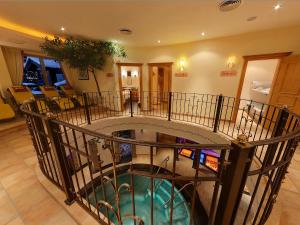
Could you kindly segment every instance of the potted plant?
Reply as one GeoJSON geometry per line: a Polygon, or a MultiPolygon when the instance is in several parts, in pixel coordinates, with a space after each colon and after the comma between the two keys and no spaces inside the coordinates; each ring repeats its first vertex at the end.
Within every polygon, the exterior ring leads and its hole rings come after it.
{"type": "Polygon", "coordinates": [[[96,77],[96,70],[103,70],[106,64],[108,59],[115,56],[120,57],[126,57],[126,53],[123,47],[115,43],[107,41],[97,40],[75,39],[71,37],[64,39],[57,37],[51,40],[46,37],[44,43],[40,46],[43,52],[57,60],[66,62],[70,67],[78,69],[82,72],[86,72],[93,75],[96,85],[99,96],[101,96],[100,87],[98,81],[96,77]]]}

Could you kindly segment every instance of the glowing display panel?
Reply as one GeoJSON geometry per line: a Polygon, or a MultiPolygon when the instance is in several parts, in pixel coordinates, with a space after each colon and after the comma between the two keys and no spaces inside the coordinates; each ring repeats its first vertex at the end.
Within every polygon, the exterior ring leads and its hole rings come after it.
{"type": "Polygon", "coordinates": [[[218,171],[218,158],[217,158],[207,155],[206,158],[205,165],[209,168],[215,171],[218,171]]]}
{"type": "Polygon", "coordinates": [[[192,150],[186,149],[182,149],[180,153],[182,155],[187,157],[191,157],[191,156],[193,152],[192,150]]]}

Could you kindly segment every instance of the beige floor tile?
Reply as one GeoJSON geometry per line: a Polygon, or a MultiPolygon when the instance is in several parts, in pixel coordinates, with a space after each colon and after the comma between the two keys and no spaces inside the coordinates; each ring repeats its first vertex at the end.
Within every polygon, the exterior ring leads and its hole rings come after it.
{"type": "Polygon", "coordinates": [[[24,225],[24,224],[21,218],[19,217],[18,217],[14,219],[7,224],[8,225],[24,225]]]}
{"type": "Polygon", "coordinates": [[[6,224],[10,221],[17,216],[17,212],[14,206],[10,200],[8,196],[4,190],[0,191],[0,224],[2,225],[6,224]]]}
{"type": "Polygon", "coordinates": [[[0,180],[4,188],[8,188],[13,185],[17,185],[17,184],[22,182],[27,179],[29,179],[35,177],[34,171],[33,170],[29,168],[25,168],[25,169],[20,170],[16,172],[6,176],[0,177],[0,180]]]}
{"type": "Polygon", "coordinates": [[[49,197],[40,202],[40,203],[33,206],[27,212],[23,214],[24,221],[26,225],[70,225],[77,224],[63,209],[57,202],[50,197],[49,197]]]}
{"type": "Polygon", "coordinates": [[[49,197],[49,195],[45,190],[40,184],[36,182],[26,188],[22,189],[22,192],[17,193],[14,195],[10,193],[13,191],[8,190],[8,192],[14,202],[20,213],[26,213],[31,210],[31,208],[38,204],[49,197]]]}

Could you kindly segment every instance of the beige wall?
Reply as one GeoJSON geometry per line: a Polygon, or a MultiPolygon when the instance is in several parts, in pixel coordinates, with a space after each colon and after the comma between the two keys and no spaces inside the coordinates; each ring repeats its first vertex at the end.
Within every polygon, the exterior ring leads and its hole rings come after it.
{"type": "Polygon", "coordinates": [[[300,27],[287,28],[240,35],[209,40],[205,40],[191,43],[169,46],[142,48],[127,48],[128,58],[122,61],[133,62],[140,62],[144,63],[143,70],[143,80],[144,90],[148,90],[148,73],[147,62],[174,62],[173,68],[172,85],[172,91],[193,92],[219,94],[234,96],[236,95],[240,74],[243,62],[242,57],[246,55],[261,54],[280,52],[291,51],[295,54],[300,54],[300,27]],[[238,72],[238,75],[233,77],[220,77],[220,71],[227,69],[227,61],[229,56],[236,56],[237,60],[237,64],[235,68],[238,72]],[[186,71],[189,77],[175,77],[173,74],[179,70],[176,64],[181,57],[185,57],[187,64],[186,71]]]}
{"type": "Polygon", "coordinates": [[[5,97],[7,96],[6,89],[11,86],[12,86],[12,82],[10,76],[4,57],[1,46],[0,49],[0,90],[1,94],[5,97]]]}
{"type": "MultiPolygon", "coordinates": [[[[247,55],[271,53],[278,52],[291,51],[295,54],[300,54],[300,26],[296,27],[292,27],[246,34],[215,39],[198,41],[191,43],[168,46],[154,47],[138,47],[140,48],[127,47],[128,58],[124,59],[116,59],[116,61],[127,62],[139,62],[144,63],[143,68],[143,87],[146,92],[149,88],[147,63],[152,62],[174,62],[172,80],[172,91],[190,92],[220,94],[235,96],[237,90],[241,68],[243,63],[242,56],[247,55]],[[227,69],[227,59],[231,56],[236,56],[237,62],[235,69],[238,71],[237,76],[231,77],[220,77],[220,71],[227,69]],[[174,74],[178,71],[177,62],[181,57],[185,57],[187,65],[185,72],[188,72],[188,77],[175,77],[174,74]]],[[[100,83],[100,87],[102,91],[109,90],[117,90],[118,86],[117,65],[113,66],[112,62],[102,71],[97,71],[97,78],[100,83]],[[107,77],[106,74],[111,72],[115,73],[115,77],[107,77]]],[[[81,91],[96,91],[96,86],[92,76],[89,81],[79,81],[77,72],[71,69],[65,69],[72,86],[81,91]]],[[[1,66],[0,83],[3,90],[10,84],[5,67],[1,66]]],[[[0,52],[0,65],[3,65],[3,57],[0,52]]]]}
{"type": "MultiPolygon", "coordinates": [[[[96,92],[97,90],[94,78],[92,74],[90,72],[89,79],[90,80],[78,80],[78,73],[77,69],[69,68],[65,63],[63,67],[65,73],[67,74],[68,81],[69,81],[72,87],[79,91],[85,91],[96,92]]],[[[97,80],[99,84],[101,92],[102,91],[114,90],[116,89],[116,85],[115,78],[114,76],[110,77],[111,76],[107,76],[107,73],[111,73],[118,74],[116,73],[118,72],[114,71],[114,67],[112,62],[108,62],[107,66],[105,67],[103,71],[96,70],[96,74],[97,80]]]]}

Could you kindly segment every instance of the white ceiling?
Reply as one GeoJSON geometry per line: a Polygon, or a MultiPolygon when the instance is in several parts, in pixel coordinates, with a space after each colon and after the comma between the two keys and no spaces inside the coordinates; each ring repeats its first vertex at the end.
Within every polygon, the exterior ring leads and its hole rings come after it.
{"type": "MultiPolygon", "coordinates": [[[[95,39],[117,40],[125,45],[142,46],[165,45],[181,43],[226,36],[250,32],[288,26],[300,25],[300,0],[278,0],[282,3],[282,8],[277,11],[273,10],[273,6],[279,1],[277,0],[243,0],[243,4],[236,10],[229,12],[220,12],[217,7],[219,0],[111,0],[77,1],[65,0],[57,1],[53,0],[27,1],[20,0],[6,1],[0,1],[0,17],[11,22],[44,32],[61,35],[60,27],[64,26],[66,29],[64,33],[68,35],[79,36],[95,39]],[[133,35],[122,35],[119,31],[120,28],[128,28],[133,31],[133,35]],[[248,23],[247,18],[253,16],[257,16],[256,20],[248,23]],[[205,37],[200,36],[203,31],[206,33],[205,37]],[[156,40],[162,40],[159,45],[156,40]]],[[[0,29],[0,44],[5,39],[21,39],[27,44],[31,41],[28,37],[21,35],[15,37],[9,32],[3,34],[3,29],[0,29]],[[8,38],[4,35],[13,36],[8,38]]]]}

